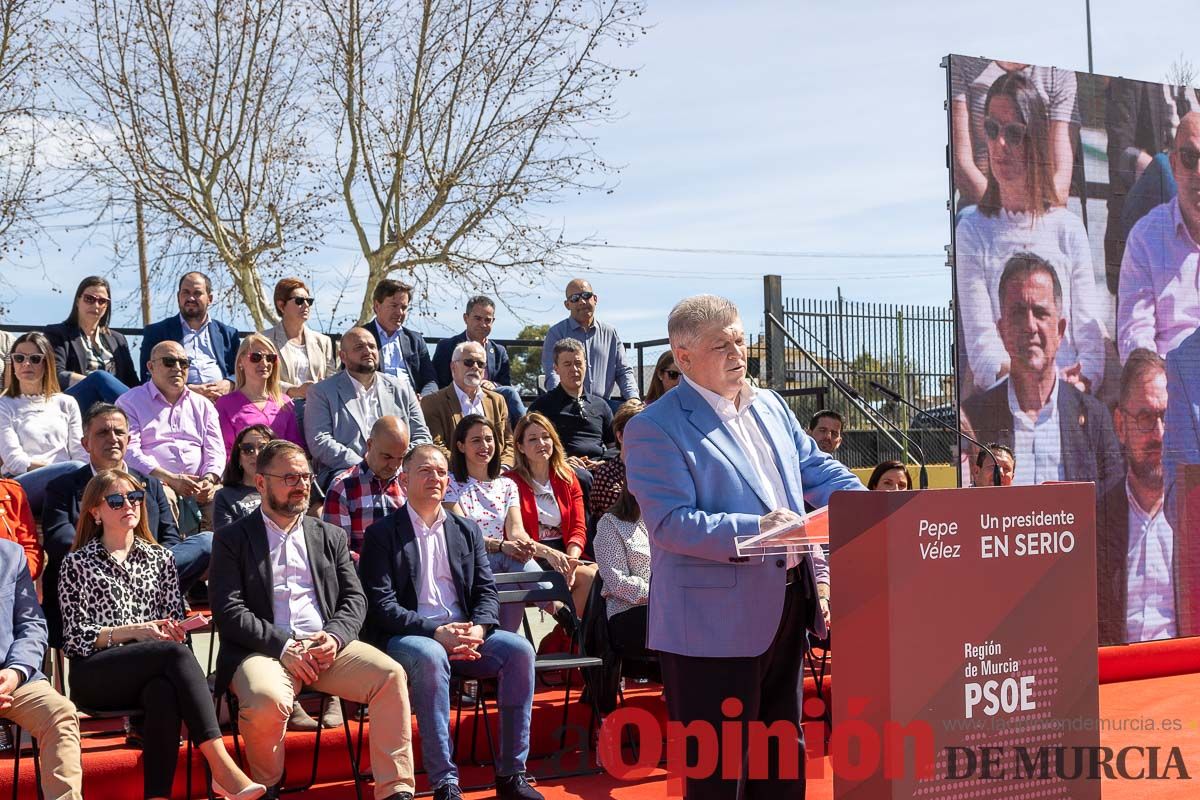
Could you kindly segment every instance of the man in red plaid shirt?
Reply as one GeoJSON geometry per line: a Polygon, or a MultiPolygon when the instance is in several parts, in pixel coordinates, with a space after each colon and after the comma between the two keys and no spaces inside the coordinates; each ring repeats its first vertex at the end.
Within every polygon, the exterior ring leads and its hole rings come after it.
{"type": "Polygon", "coordinates": [[[328,489],[323,510],[323,520],[344,529],[347,533],[351,557],[357,562],[363,543],[364,530],[373,523],[403,506],[406,500],[406,493],[400,479],[402,461],[409,448],[409,431],[404,421],[395,416],[383,416],[377,420],[370,432],[363,461],[336,476],[328,489]]]}

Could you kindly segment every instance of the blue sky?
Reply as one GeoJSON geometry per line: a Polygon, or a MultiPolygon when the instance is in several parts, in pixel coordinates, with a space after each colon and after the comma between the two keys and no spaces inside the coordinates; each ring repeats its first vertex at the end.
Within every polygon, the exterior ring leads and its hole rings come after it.
{"type": "MultiPolygon", "coordinates": [[[[748,331],[760,330],[763,273],[783,274],[785,296],[833,297],[839,284],[845,296],[858,300],[942,304],[950,298],[950,276],[942,250],[949,240],[942,56],[952,52],[1087,70],[1083,0],[1026,0],[938,2],[695,2],[652,0],[645,20],[651,29],[637,47],[620,53],[640,74],[617,89],[618,121],[599,130],[599,149],[608,161],[622,166],[613,192],[566,198],[545,212],[568,236],[621,246],[583,250],[588,276],[601,297],[599,315],[617,325],[627,342],[663,336],[666,311],[681,297],[704,290],[724,294],[740,304],[748,331]],[[693,254],[624,249],[628,246],[826,254],[819,258],[693,254]]],[[[1092,0],[1096,72],[1161,82],[1180,55],[1199,63],[1200,4],[1193,0],[1161,0],[1151,6],[1113,0],[1092,0]]],[[[105,253],[81,245],[82,236],[53,228],[42,241],[40,269],[0,268],[12,306],[6,322],[50,322],[66,316],[69,295],[80,277],[111,268],[105,253]]],[[[526,321],[552,322],[562,317],[561,290],[568,276],[550,275],[540,293],[521,292],[520,313],[526,321]]],[[[460,330],[460,300],[447,298],[412,323],[431,335],[460,330]]],[[[355,259],[352,241],[330,238],[311,262],[346,271],[355,259]]],[[[137,287],[135,267],[118,274],[114,294],[125,297],[137,287]]],[[[512,337],[524,322],[502,310],[495,334],[512,337]]],[[[334,293],[321,291],[322,267],[315,267],[319,315],[334,293]]],[[[127,325],[136,319],[136,303],[118,310],[116,321],[127,325]]],[[[156,318],[173,300],[154,297],[156,318]]],[[[19,261],[29,266],[36,256],[27,252],[19,261]]]]}

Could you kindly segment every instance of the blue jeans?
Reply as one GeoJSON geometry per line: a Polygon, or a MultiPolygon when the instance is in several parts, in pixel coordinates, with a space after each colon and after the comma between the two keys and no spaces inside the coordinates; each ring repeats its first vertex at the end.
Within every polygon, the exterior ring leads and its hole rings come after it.
{"type": "Polygon", "coordinates": [[[1128,192],[1122,211],[1118,235],[1122,241],[1127,239],[1135,224],[1146,214],[1156,206],[1169,201],[1177,195],[1177,185],[1166,154],[1158,153],[1154,158],[1128,192]]]}
{"type": "Polygon", "coordinates": [[[213,532],[204,531],[190,535],[169,549],[176,563],[181,593],[186,595],[189,590],[207,571],[211,557],[213,532]]]}
{"type": "Polygon", "coordinates": [[[452,674],[468,678],[498,678],[499,750],[495,766],[496,776],[504,777],[524,772],[530,745],[530,720],[534,687],[534,650],[525,638],[502,630],[494,630],[479,649],[482,657],[474,661],[450,661],[444,647],[433,638],[420,635],[394,636],[387,643],[386,652],[402,666],[407,674],[410,702],[421,732],[422,757],[431,785],[435,789],[449,783],[458,783],[458,769],[451,759],[450,716],[450,680],[452,674]]]}
{"type": "Polygon", "coordinates": [[[510,424],[515,425],[518,420],[526,413],[526,409],[521,398],[520,393],[518,388],[514,386],[500,385],[495,385],[495,391],[503,397],[506,403],[510,424]]]}
{"type": "Polygon", "coordinates": [[[39,520],[48,484],[56,478],[76,471],[84,466],[84,462],[73,460],[51,464],[13,477],[21,486],[26,495],[35,519],[39,520]]]}
{"type": "Polygon", "coordinates": [[[80,382],[63,391],[76,400],[82,414],[86,414],[89,408],[97,402],[111,403],[127,391],[128,387],[112,374],[103,370],[97,370],[90,373],[80,382]]]}
{"type": "MultiPolygon", "coordinates": [[[[490,553],[488,557],[492,573],[541,572],[543,567],[533,558],[526,562],[522,562],[501,553],[490,553]]],[[[525,608],[522,604],[512,603],[500,605],[499,618],[499,629],[513,633],[516,633],[520,627],[525,608]]],[[[537,588],[552,589],[552,584],[548,582],[532,583],[507,585],[505,589],[527,590],[537,588]]]]}

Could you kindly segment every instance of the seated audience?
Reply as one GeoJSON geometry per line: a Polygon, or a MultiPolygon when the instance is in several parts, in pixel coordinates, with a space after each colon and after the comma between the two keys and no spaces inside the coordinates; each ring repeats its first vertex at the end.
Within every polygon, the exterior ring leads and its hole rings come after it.
{"type": "Polygon", "coordinates": [[[32,578],[36,579],[41,575],[45,562],[45,556],[31,508],[20,484],[13,480],[0,478],[0,538],[15,542],[22,547],[32,578]]]}
{"type": "Polygon", "coordinates": [[[150,375],[149,363],[155,348],[162,342],[177,342],[188,360],[186,369],[185,382],[198,394],[212,401],[233,390],[236,358],[239,346],[239,334],[235,328],[210,318],[208,312],[213,299],[211,280],[201,272],[190,272],[181,277],[177,297],[180,313],[145,327],[141,344],[141,382],[148,382],[150,375]]]}
{"type": "Polygon", "coordinates": [[[436,375],[426,342],[421,334],[404,326],[412,299],[413,287],[398,280],[384,279],[377,284],[373,293],[374,318],[364,326],[374,339],[379,355],[379,370],[409,385],[419,397],[437,391],[436,375]]]}
{"type": "Polygon", "coordinates": [[[487,362],[483,386],[497,392],[505,399],[509,420],[514,423],[524,414],[525,408],[518,388],[512,385],[509,359],[506,347],[489,339],[495,320],[495,303],[490,297],[480,295],[468,299],[467,309],[463,316],[466,327],[462,333],[442,340],[436,345],[433,360],[438,386],[443,389],[452,383],[451,362],[455,347],[467,341],[475,342],[484,348],[487,362]]]}
{"type": "Polygon", "coordinates": [[[235,437],[222,478],[222,487],[215,494],[213,528],[217,530],[246,517],[260,506],[261,500],[255,482],[257,456],[268,442],[276,438],[270,427],[258,423],[242,429],[235,437]]]}
{"type": "Polygon", "coordinates": [[[369,604],[369,624],[379,641],[408,677],[411,701],[422,736],[422,757],[436,800],[461,798],[457,766],[453,763],[450,730],[450,676],[498,679],[499,745],[496,762],[496,797],[540,800],[543,796],[529,785],[525,777],[534,684],[534,649],[524,637],[498,628],[498,599],[480,528],[473,522],[442,509],[449,471],[444,452],[435,445],[417,445],[403,462],[408,501],[401,510],[372,525],[367,531],[360,566],[369,604]]]}
{"type": "Polygon", "coordinates": [[[647,405],[656,400],[668,391],[678,385],[682,373],[676,367],[672,351],[666,350],[658,359],[655,366],[654,373],[644,399],[647,405]]]}
{"type": "Polygon", "coordinates": [[[40,756],[40,793],[51,800],[82,800],[82,775],[79,721],[74,704],[55,690],[40,669],[45,659],[48,646],[46,624],[38,603],[37,593],[21,548],[12,542],[0,539],[0,654],[0,717],[10,720],[29,732],[36,742],[40,756]]]}
{"type": "Polygon", "coordinates": [[[312,386],[337,372],[338,362],[332,338],[307,326],[315,300],[305,283],[297,278],[284,278],[277,283],[274,292],[274,303],[281,322],[262,333],[272,342],[280,356],[280,382],[286,394],[295,401],[303,401],[312,386]]]}
{"type": "Polygon", "coordinates": [[[339,353],[345,369],[319,383],[309,391],[305,410],[305,436],[318,476],[318,484],[325,488],[336,474],[361,462],[369,433],[380,416],[397,416],[406,424],[412,444],[427,442],[430,438],[417,397],[411,386],[388,374],[378,371],[379,351],[370,331],[360,327],[350,329],[341,339],[339,353]]]}
{"type": "Polygon", "coordinates": [[[129,441],[125,458],[129,466],[141,473],[158,479],[175,494],[181,531],[211,531],[212,505],[226,459],[225,447],[220,430],[219,414],[215,407],[186,383],[190,360],[179,343],[164,340],[153,348],[147,365],[151,380],[119,397],[116,404],[127,416],[129,424],[129,441]]]}
{"type": "Polygon", "coordinates": [[[81,445],[81,420],[79,407],[75,399],[60,391],[51,344],[42,333],[30,332],[16,339],[5,370],[3,391],[0,395],[0,461],[4,475],[15,478],[24,491],[35,515],[40,513],[48,484],[55,478],[74,471],[82,466],[85,455],[81,445]]]}
{"type": "Polygon", "coordinates": [[[588,368],[584,346],[575,339],[561,339],[554,346],[554,369],[560,380],[555,387],[538,398],[529,408],[550,420],[562,442],[566,456],[573,467],[588,470],[596,468],[604,461],[616,457],[616,441],[612,429],[612,409],[603,398],[586,391],[584,381],[588,368]]]}
{"type": "MultiPolygon", "coordinates": [[[[443,502],[447,510],[475,522],[481,531],[493,574],[542,570],[534,556],[545,559],[561,572],[568,574],[572,566],[565,554],[534,541],[524,532],[519,505],[519,492],[514,481],[501,475],[497,429],[492,421],[479,415],[468,415],[457,426],[451,441],[451,473],[443,502]]],[[[520,605],[501,605],[499,613],[501,629],[516,632],[525,611],[520,605]]]]}
{"type": "Polygon", "coordinates": [[[573,339],[583,344],[586,351],[586,374],[580,378],[586,392],[606,400],[611,397],[614,386],[617,386],[622,401],[639,396],[634,368],[625,362],[624,347],[614,327],[594,319],[598,297],[587,280],[573,278],[566,287],[564,305],[569,310],[569,317],[549,327],[542,349],[542,370],[547,392],[559,384],[560,377],[553,368],[557,359],[557,343],[564,339],[573,339]]]}
{"type": "Polygon", "coordinates": [[[97,472],[107,470],[123,470],[144,486],[145,496],[141,509],[152,538],[171,553],[179,578],[180,589],[185,595],[207,570],[211,554],[212,534],[206,531],[195,533],[185,539],[180,538],[175,517],[160,481],[130,468],[125,462],[130,433],[127,415],[115,404],[94,404],[84,417],[82,442],[90,463],[50,483],[42,516],[44,539],[48,560],[44,587],[44,608],[49,625],[52,646],[60,646],[62,629],[58,598],[59,567],[71,548],[81,515],[82,502],[86,487],[97,472]]]}
{"type": "Polygon", "coordinates": [[[322,516],[325,521],[346,531],[351,558],[357,563],[361,552],[365,530],[375,521],[399,509],[406,500],[402,479],[402,462],[410,446],[408,427],[403,420],[392,415],[379,418],[371,428],[363,460],[335,477],[327,492],[322,516]]]}
{"type": "Polygon", "coordinates": [[[273,431],[276,438],[285,439],[302,446],[304,441],[297,423],[291,398],[283,393],[280,382],[279,356],[273,344],[264,335],[252,333],[243,340],[237,352],[235,390],[217,399],[215,405],[218,412],[224,445],[227,451],[231,448],[237,433],[248,425],[263,424],[273,431]]]}
{"type": "MultiPolygon", "coordinates": [[[[596,570],[595,565],[581,562],[587,536],[583,495],[577,476],[564,458],[563,449],[553,426],[545,416],[531,409],[519,422],[514,433],[516,445],[516,465],[505,475],[517,483],[523,529],[532,539],[545,546],[566,554],[569,560],[565,574],[571,587],[575,607],[582,618],[596,570]]],[[[542,559],[549,568],[559,569],[561,562],[542,559]]]]}
{"type": "Polygon", "coordinates": [[[606,599],[609,640],[614,650],[623,655],[645,656],[650,653],[646,646],[647,610],[651,564],[649,534],[636,499],[629,490],[627,485],[623,485],[620,497],[599,520],[593,545],[599,574],[603,582],[602,594],[606,599]]]}
{"type": "Polygon", "coordinates": [[[1123,362],[1135,349],[1145,348],[1165,357],[1200,326],[1200,293],[1196,290],[1200,277],[1200,111],[1191,111],[1180,120],[1169,156],[1171,169],[1177,184],[1177,196],[1151,210],[1134,225],[1128,236],[1119,275],[1117,310],[1117,347],[1123,362]]]}
{"type": "Polygon", "coordinates": [[[434,443],[447,448],[458,424],[465,416],[474,414],[489,418],[503,437],[499,441],[501,463],[507,468],[513,464],[513,449],[507,408],[503,398],[497,393],[485,387],[486,359],[482,346],[472,341],[459,344],[454,349],[451,362],[452,384],[421,399],[422,411],[434,443]]]}
{"type": "Polygon", "coordinates": [[[880,463],[875,467],[866,485],[868,490],[877,491],[906,491],[913,485],[911,476],[903,462],[895,460],[889,460],[880,463]]]}
{"type": "Polygon", "coordinates": [[[988,447],[995,455],[995,462],[986,451],[980,450],[971,465],[972,469],[972,485],[977,487],[988,486],[1008,486],[1012,484],[1015,471],[1015,458],[1012,449],[999,443],[989,443],[988,447]],[[996,484],[995,473],[995,468],[998,464],[1000,471],[1000,482],[996,484]]]}
{"type": "Polygon", "coordinates": [[[83,413],[95,402],[112,402],[130,388],[139,385],[138,377],[126,339],[121,333],[110,330],[111,308],[111,290],[108,280],[99,276],[84,277],[77,287],[71,312],[65,322],[45,327],[45,334],[53,346],[58,372],[58,381],[64,392],[75,398],[83,413]]]}
{"type": "MultiPolygon", "coordinates": [[[[625,467],[622,449],[620,457],[605,461],[593,471],[591,490],[587,499],[588,510],[593,519],[598,519],[615,503],[620,499],[625,486],[625,467]]],[[[644,409],[645,405],[635,398],[625,402],[617,411],[614,416],[612,428],[619,448],[622,444],[625,427],[629,420],[644,409]]]]}
{"type": "Polygon", "coordinates": [[[844,418],[839,412],[828,409],[823,409],[814,414],[810,421],[808,432],[815,442],[820,450],[832,456],[835,455],[843,440],[844,418]]]}
{"type": "Polygon", "coordinates": [[[250,782],[226,751],[205,676],[192,651],[185,646],[184,609],[174,562],[169,551],[153,542],[142,507],[146,495],[141,483],[121,470],[101,470],[89,483],[83,498],[78,533],[71,552],[63,561],[60,582],[64,629],[64,653],[70,660],[71,698],[81,705],[98,709],[140,708],[143,712],[144,795],[148,798],[170,798],[178,754],[181,721],[213,772],[213,790],[221,796],[246,800],[263,796],[267,787],[250,782]],[[113,588],[122,585],[120,602],[114,602],[113,588]]]}
{"type": "Polygon", "coordinates": [[[306,687],[368,705],[371,721],[369,744],[376,799],[412,800],[413,784],[410,713],[405,672],[383,653],[357,639],[366,614],[366,599],[348,551],[344,531],[307,515],[312,475],[303,449],[285,440],[274,440],[259,453],[255,481],[263,502],[257,511],[215,533],[210,585],[213,615],[221,641],[214,691],[219,695],[229,690],[237,697],[239,724],[251,776],[272,788],[281,782],[284,766],[284,731],[297,694],[306,687]],[[272,572],[272,564],[286,563],[295,568],[272,572]],[[272,584],[263,585],[260,575],[274,574],[272,584]]]}

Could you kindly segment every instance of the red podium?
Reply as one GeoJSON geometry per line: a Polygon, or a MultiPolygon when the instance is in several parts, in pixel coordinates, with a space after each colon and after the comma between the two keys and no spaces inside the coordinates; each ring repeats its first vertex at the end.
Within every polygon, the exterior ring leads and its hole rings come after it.
{"type": "Polygon", "coordinates": [[[833,579],[833,633],[837,655],[833,737],[830,744],[837,800],[874,800],[1063,798],[1097,800],[1101,782],[1088,778],[1099,742],[1094,485],[1067,483],[1042,486],[835,494],[830,505],[831,574],[833,579]]]}

